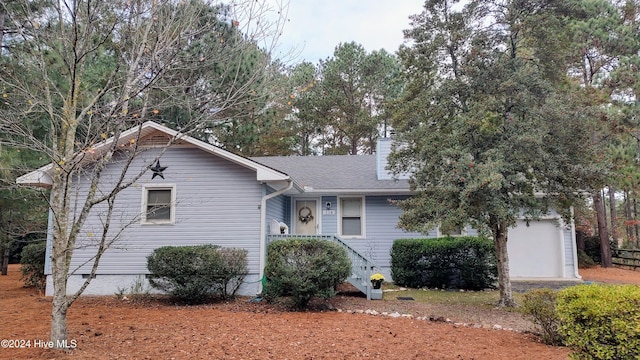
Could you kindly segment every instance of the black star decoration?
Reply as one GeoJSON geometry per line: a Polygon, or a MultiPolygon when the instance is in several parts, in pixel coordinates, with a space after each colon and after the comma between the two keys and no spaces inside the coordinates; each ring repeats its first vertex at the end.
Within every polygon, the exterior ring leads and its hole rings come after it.
{"type": "Polygon", "coordinates": [[[156,164],[152,167],[150,169],[153,173],[152,178],[153,180],[156,176],[160,176],[164,180],[163,171],[168,168],[166,166],[164,167],[160,165],[159,160],[157,160],[156,164]]]}

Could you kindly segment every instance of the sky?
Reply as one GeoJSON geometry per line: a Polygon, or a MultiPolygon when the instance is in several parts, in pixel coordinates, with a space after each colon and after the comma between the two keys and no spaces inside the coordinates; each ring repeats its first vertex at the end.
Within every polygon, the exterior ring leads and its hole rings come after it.
{"type": "Polygon", "coordinates": [[[294,49],[291,63],[298,63],[304,60],[317,64],[320,59],[325,59],[332,56],[335,48],[338,44],[353,41],[362,45],[368,53],[384,48],[388,52],[393,54],[403,42],[403,30],[410,28],[409,16],[421,12],[425,0],[325,0],[321,1],[311,0],[289,0],[288,21],[280,38],[279,52],[284,54],[290,49],[294,49]]]}

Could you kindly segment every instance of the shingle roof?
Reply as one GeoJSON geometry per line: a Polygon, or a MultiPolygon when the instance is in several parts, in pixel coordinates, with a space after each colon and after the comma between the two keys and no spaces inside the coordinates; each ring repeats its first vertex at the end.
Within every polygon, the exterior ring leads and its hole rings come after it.
{"type": "MultiPolygon", "coordinates": [[[[160,124],[151,121],[147,121],[142,124],[131,128],[122,132],[118,138],[111,137],[93,146],[91,153],[87,152],[82,158],[81,164],[95,161],[100,158],[111,149],[113,143],[129,145],[131,141],[135,141],[138,139],[144,142],[152,139],[155,134],[162,133],[169,136],[162,138],[162,145],[166,144],[170,138],[176,139],[178,143],[184,143],[192,145],[200,149],[247,168],[256,171],[256,178],[258,181],[273,182],[283,181],[288,179],[287,174],[249,160],[245,157],[234,154],[221,148],[204,142],[187,135],[182,134],[174,130],[160,124]]],[[[53,185],[52,174],[55,166],[51,163],[19,177],[15,180],[19,184],[49,188],[53,185]]]]}
{"type": "Polygon", "coordinates": [[[378,180],[376,172],[376,155],[334,155],[330,156],[291,156],[253,157],[249,159],[285,173],[292,177],[300,186],[305,187],[305,192],[339,191],[346,192],[396,192],[409,191],[409,185],[407,180],[378,180]]]}

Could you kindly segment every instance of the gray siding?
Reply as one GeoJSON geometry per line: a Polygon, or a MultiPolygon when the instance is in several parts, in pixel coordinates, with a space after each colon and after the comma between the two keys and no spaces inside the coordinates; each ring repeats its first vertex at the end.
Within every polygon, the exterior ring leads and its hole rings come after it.
{"type": "Polygon", "coordinates": [[[575,264],[574,254],[577,250],[575,246],[575,241],[573,235],[573,231],[572,227],[566,226],[563,229],[563,235],[564,257],[565,277],[571,278],[575,277],[575,269],[577,268],[577,264],[575,264]]]}
{"type": "Polygon", "coordinates": [[[468,225],[465,227],[466,235],[469,236],[478,236],[478,230],[468,225]]]}
{"type": "Polygon", "coordinates": [[[388,202],[391,197],[385,196],[368,196],[365,200],[365,217],[366,239],[352,239],[346,240],[349,244],[372,260],[378,265],[382,267],[388,277],[391,263],[390,251],[394,241],[401,238],[424,237],[424,235],[417,233],[403,231],[397,227],[398,220],[402,211],[388,202]]]}
{"type": "Polygon", "coordinates": [[[379,138],[377,142],[376,155],[376,171],[378,180],[391,180],[395,178],[400,179],[409,179],[410,175],[405,173],[396,175],[394,178],[394,175],[386,169],[388,162],[388,157],[391,152],[391,148],[393,143],[393,138],[379,138]]]}
{"type": "MultiPolygon", "coordinates": [[[[267,201],[266,218],[266,228],[265,230],[268,235],[269,234],[271,221],[274,220],[287,223],[287,218],[289,218],[287,211],[288,208],[287,203],[290,202],[288,196],[280,195],[267,201]]],[[[272,193],[275,191],[269,187],[267,193],[272,193]]]]}
{"type": "Polygon", "coordinates": [[[334,235],[338,233],[337,226],[337,196],[323,196],[320,205],[322,210],[322,222],[321,220],[322,228],[322,234],[334,235]],[[331,203],[331,210],[335,213],[329,214],[323,211],[326,209],[326,205],[327,201],[331,203]]]}
{"type": "MultiPolygon", "coordinates": [[[[260,202],[263,189],[257,181],[255,172],[194,148],[177,147],[169,149],[160,160],[162,166],[167,166],[164,175],[165,179],[158,177],[151,179],[151,172],[146,173],[131,187],[121,192],[116,201],[110,234],[114,236],[119,230],[123,229],[119,237],[101,259],[97,274],[136,274],[147,273],[146,257],[155,248],[168,245],[177,246],[181,245],[210,244],[247,249],[250,274],[259,272],[260,202]],[[142,208],[143,184],[176,184],[176,220],[174,224],[142,225],[139,219],[142,208]]],[[[89,265],[84,265],[95,253],[95,243],[102,231],[105,206],[97,206],[92,212],[81,232],[79,242],[72,259],[71,270],[79,267],[76,274],[89,273],[89,265]]],[[[156,150],[149,150],[138,157],[131,166],[128,175],[133,176],[156,155],[156,150]]],[[[120,174],[117,162],[107,166],[102,183],[107,184],[120,174]]],[[[86,194],[86,182],[79,182],[79,194],[86,194]]]]}

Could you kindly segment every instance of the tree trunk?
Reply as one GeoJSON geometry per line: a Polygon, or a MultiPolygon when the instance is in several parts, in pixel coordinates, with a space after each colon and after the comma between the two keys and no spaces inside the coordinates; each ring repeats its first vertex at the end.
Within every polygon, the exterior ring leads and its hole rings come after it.
{"type": "Polygon", "coordinates": [[[612,266],[612,255],[609,240],[604,203],[602,199],[601,193],[599,190],[593,197],[594,208],[595,208],[597,218],[599,239],[600,239],[601,259],[601,266],[607,268],[612,266]]]}
{"type": "Polygon", "coordinates": [[[606,195],[604,189],[600,191],[600,193],[603,209],[603,218],[605,226],[607,230],[607,234],[610,236],[611,234],[607,217],[607,208],[606,195]]]}
{"type": "Polygon", "coordinates": [[[8,273],[8,267],[10,255],[10,248],[9,244],[6,244],[3,252],[2,259],[2,265],[1,274],[6,276],[8,273]]]}
{"type": "Polygon", "coordinates": [[[625,211],[625,215],[627,222],[625,228],[626,228],[627,240],[630,244],[631,243],[635,242],[635,239],[633,229],[633,225],[632,227],[631,222],[633,219],[631,207],[631,202],[630,195],[628,191],[625,191],[624,194],[625,211]]]}
{"type": "MultiPolygon", "coordinates": [[[[59,348],[59,345],[65,344],[68,336],[67,329],[67,311],[69,307],[66,294],[67,290],[67,286],[66,271],[63,269],[58,269],[57,271],[53,271],[53,283],[54,289],[51,318],[51,326],[50,341],[54,342],[54,347],[59,348]]],[[[55,267],[65,266],[63,264],[58,263],[53,265],[55,267]]]]}
{"type": "Polygon", "coordinates": [[[586,247],[585,245],[585,241],[584,236],[585,238],[585,233],[582,231],[576,231],[576,241],[577,249],[580,250],[585,251],[586,247]]]}
{"type": "Polygon", "coordinates": [[[618,241],[617,224],[616,201],[615,196],[615,187],[610,186],[608,191],[610,212],[611,236],[614,242],[619,245],[618,241]]]}
{"type": "MultiPolygon", "coordinates": [[[[634,195],[633,200],[633,218],[637,220],[638,218],[638,201],[634,195]]],[[[635,234],[636,244],[640,245],[640,227],[637,222],[633,228],[635,230],[635,234]]]]}
{"type": "MultiPolygon", "coordinates": [[[[10,237],[9,222],[7,220],[6,239],[2,240],[1,234],[0,237],[0,257],[1,255],[0,262],[0,271],[1,275],[6,276],[8,273],[9,248],[10,246],[9,239],[10,237]],[[6,258],[6,263],[4,262],[6,258]]],[[[0,211],[0,225],[3,224],[3,213],[1,208],[0,211]]],[[[0,17],[3,17],[2,13],[0,13],[0,17]]],[[[0,231],[3,228],[0,226],[0,231]]]]}
{"type": "Polygon", "coordinates": [[[504,307],[513,307],[517,305],[513,297],[509,272],[509,261],[507,247],[508,231],[506,222],[499,222],[494,225],[492,231],[493,231],[494,243],[496,251],[496,255],[498,266],[498,282],[500,294],[500,299],[497,306],[504,307]]]}
{"type": "Polygon", "coordinates": [[[51,189],[51,208],[57,218],[53,223],[51,260],[52,274],[53,296],[51,318],[51,328],[50,339],[54,344],[54,348],[59,348],[61,344],[65,344],[67,340],[67,310],[71,304],[67,297],[67,277],[73,248],[69,242],[69,210],[68,206],[70,197],[68,189],[69,183],[61,180],[62,175],[65,171],[59,167],[55,167],[53,178],[53,185],[51,189]]]}
{"type": "Polygon", "coordinates": [[[4,31],[5,18],[4,7],[0,7],[0,53],[4,52],[3,51],[3,41],[4,31]]]}
{"type": "Polygon", "coordinates": [[[56,345],[66,343],[67,337],[67,311],[70,305],[67,296],[67,272],[64,250],[56,249],[55,238],[52,258],[53,296],[51,318],[51,327],[50,340],[56,345]]]}

